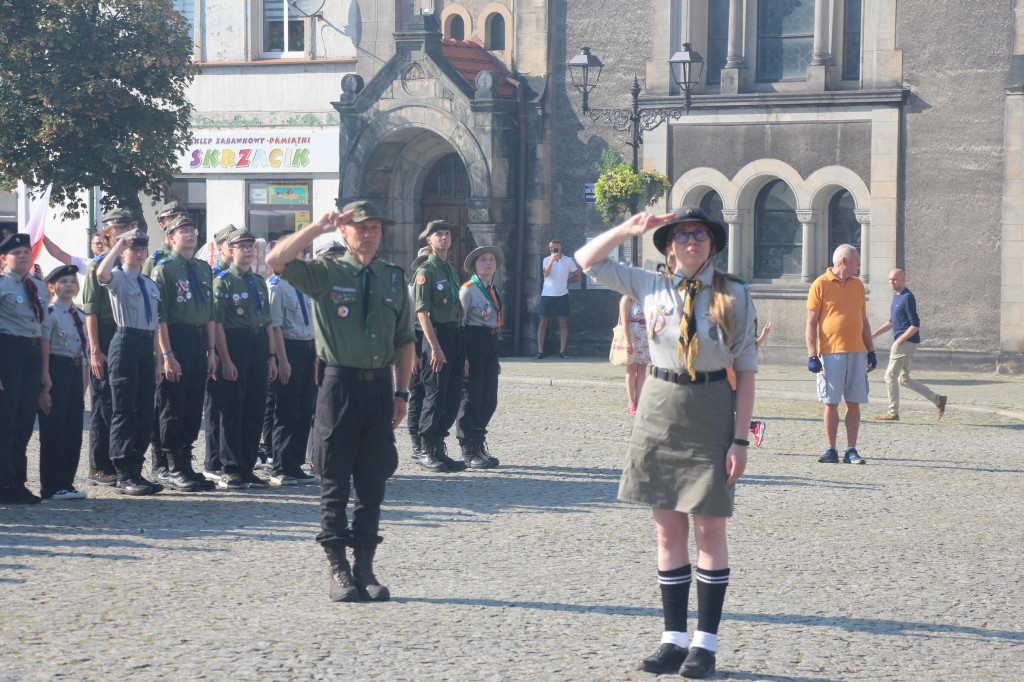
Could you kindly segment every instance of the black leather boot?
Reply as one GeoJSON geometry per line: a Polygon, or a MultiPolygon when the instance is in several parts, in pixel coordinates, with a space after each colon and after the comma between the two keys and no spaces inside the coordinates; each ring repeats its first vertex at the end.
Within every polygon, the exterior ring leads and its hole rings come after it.
{"type": "Polygon", "coordinates": [[[117,467],[118,479],[114,486],[116,491],[120,494],[135,496],[142,496],[155,494],[157,491],[150,482],[142,478],[141,473],[137,472],[132,468],[121,467],[117,467]]]}
{"type": "Polygon", "coordinates": [[[422,441],[418,433],[410,433],[410,436],[412,444],[412,460],[417,463],[423,456],[423,450],[422,441]]]}
{"type": "Polygon", "coordinates": [[[427,438],[422,438],[422,456],[415,462],[419,467],[425,470],[432,472],[439,473],[447,471],[447,468],[444,463],[436,457],[437,443],[427,438]]]}
{"type": "Polygon", "coordinates": [[[357,602],[361,600],[359,590],[354,582],[349,564],[344,553],[326,552],[330,567],[331,580],[330,585],[330,598],[336,602],[357,602]]]}
{"type": "Polygon", "coordinates": [[[477,442],[477,455],[488,464],[486,468],[493,468],[498,466],[499,462],[498,458],[492,456],[489,452],[487,448],[485,439],[482,439],[477,442]]]}
{"type": "Polygon", "coordinates": [[[464,471],[467,467],[466,463],[462,462],[458,462],[449,457],[446,453],[446,442],[442,439],[435,442],[434,453],[434,457],[443,463],[449,472],[457,472],[464,471]]]}
{"type": "Polygon", "coordinates": [[[478,451],[478,446],[477,442],[466,439],[460,440],[460,444],[463,460],[467,468],[472,469],[485,469],[490,467],[489,463],[480,457],[478,451]]]}
{"type": "Polygon", "coordinates": [[[170,470],[166,485],[178,491],[187,492],[196,492],[206,489],[206,485],[201,485],[195,477],[195,473],[192,469],[190,461],[190,457],[188,458],[177,452],[168,454],[169,471],[170,470]]]}
{"type": "Polygon", "coordinates": [[[352,569],[353,580],[358,588],[360,595],[364,600],[375,601],[387,601],[390,597],[390,592],[387,587],[380,585],[373,573],[373,560],[375,555],[376,547],[363,547],[354,549],[354,561],[352,569]]]}

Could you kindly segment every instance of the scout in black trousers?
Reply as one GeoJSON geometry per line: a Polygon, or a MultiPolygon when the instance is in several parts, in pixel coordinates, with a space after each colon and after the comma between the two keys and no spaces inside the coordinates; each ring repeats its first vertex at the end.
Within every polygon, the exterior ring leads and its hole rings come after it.
{"type": "Polygon", "coordinates": [[[45,281],[55,298],[42,325],[43,384],[51,383],[51,389],[40,394],[39,402],[40,480],[40,496],[45,499],[85,499],[86,493],[75,489],[74,480],[79,464],[83,430],[82,425],[84,410],[84,372],[83,363],[87,347],[83,312],[74,305],[73,300],[79,290],[77,265],[63,265],[50,272],[45,281]]]}
{"type": "Polygon", "coordinates": [[[45,288],[42,282],[31,275],[32,254],[27,233],[14,233],[0,243],[0,253],[5,269],[0,278],[0,503],[35,504],[41,500],[26,487],[27,473],[26,448],[32,433],[41,388],[49,390],[42,377],[41,326],[46,314],[45,288]]]}

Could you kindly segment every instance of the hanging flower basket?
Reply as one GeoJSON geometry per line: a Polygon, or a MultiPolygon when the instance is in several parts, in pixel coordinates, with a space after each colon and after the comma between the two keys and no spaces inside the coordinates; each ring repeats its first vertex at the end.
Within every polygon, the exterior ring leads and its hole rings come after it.
{"type": "Polygon", "coordinates": [[[630,215],[630,207],[635,203],[640,211],[646,205],[663,197],[670,187],[668,177],[655,171],[642,170],[635,173],[631,166],[625,163],[611,165],[600,177],[595,185],[595,199],[597,207],[605,223],[610,226],[617,224],[630,215]]]}

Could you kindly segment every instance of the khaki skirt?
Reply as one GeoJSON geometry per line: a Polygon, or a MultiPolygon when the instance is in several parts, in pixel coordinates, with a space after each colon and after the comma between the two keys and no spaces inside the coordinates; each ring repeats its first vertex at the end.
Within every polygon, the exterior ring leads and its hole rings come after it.
{"type": "Polygon", "coordinates": [[[621,501],[706,516],[731,517],[736,485],[727,486],[725,459],[734,434],[734,394],[728,381],[679,385],[650,376],[645,382],[629,442],[627,459],[619,486],[618,497],[621,501]]]}

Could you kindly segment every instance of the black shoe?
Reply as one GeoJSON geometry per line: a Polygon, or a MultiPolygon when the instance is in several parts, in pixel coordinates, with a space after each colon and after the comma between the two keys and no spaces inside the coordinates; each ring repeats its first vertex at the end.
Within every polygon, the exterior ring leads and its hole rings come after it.
{"type": "Polygon", "coordinates": [[[456,461],[447,456],[445,442],[442,440],[437,442],[434,453],[434,457],[443,463],[449,472],[458,472],[463,471],[467,468],[465,463],[456,461]]]}
{"type": "Polygon", "coordinates": [[[160,484],[166,487],[171,487],[170,479],[171,475],[167,466],[158,466],[154,464],[154,467],[152,471],[152,475],[154,478],[156,483],[160,484]]]}
{"type": "Polygon", "coordinates": [[[427,471],[435,473],[442,473],[448,470],[444,462],[439,459],[436,455],[438,448],[436,443],[425,439],[423,441],[423,455],[415,462],[419,467],[427,471]]]}
{"type": "Polygon", "coordinates": [[[464,463],[468,469],[486,469],[491,467],[490,463],[479,456],[476,443],[468,441],[461,441],[460,446],[464,463]]]}
{"type": "Polygon", "coordinates": [[[328,553],[327,555],[330,566],[331,581],[330,586],[330,597],[333,602],[357,602],[362,600],[359,590],[353,580],[350,567],[347,560],[343,554],[336,554],[328,553]]]}
{"type": "Polygon", "coordinates": [[[847,450],[843,458],[843,463],[852,464],[859,464],[861,465],[865,464],[865,460],[859,456],[856,448],[850,446],[847,450]]]}
{"type": "Polygon", "coordinates": [[[715,653],[699,647],[690,647],[689,652],[679,671],[680,675],[687,678],[705,678],[715,673],[715,653]]]}
{"type": "Polygon", "coordinates": [[[477,455],[490,464],[487,468],[493,468],[498,466],[500,462],[499,462],[498,458],[494,457],[490,454],[486,445],[486,441],[482,440],[477,445],[477,455]]]}
{"type": "Polygon", "coordinates": [[[410,436],[412,444],[412,453],[411,458],[415,463],[422,459],[424,453],[421,439],[419,435],[417,434],[410,433],[410,436]]]}
{"type": "Polygon", "coordinates": [[[663,643],[655,653],[639,662],[637,669],[657,674],[677,673],[687,656],[688,650],[671,643],[663,643]]]}
{"type": "Polygon", "coordinates": [[[822,456],[817,459],[818,463],[838,463],[839,459],[837,450],[833,447],[829,447],[822,456]]]}
{"type": "Polygon", "coordinates": [[[189,476],[187,472],[183,471],[176,471],[167,475],[167,485],[172,489],[183,492],[197,492],[206,489],[205,484],[207,482],[202,483],[189,476]]]}
{"type": "Polygon", "coordinates": [[[261,489],[269,487],[269,482],[250,471],[246,471],[241,474],[242,479],[247,489],[261,489]]]}
{"type": "Polygon", "coordinates": [[[143,496],[156,494],[157,490],[147,481],[137,474],[131,473],[126,474],[122,474],[115,485],[115,491],[121,494],[133,496],[143,496]]]}
{"type": "Polygon", "coordinates": [[[0,497],[0,501],[12,504],[19,504],[30,505],[39,504],[41,501],[40,497],[31,492],[24,484],[9,487],[5,489],[0,497]]]}
{"type": "Polygon", "coordinates": [[[292,471],[286,470],[284,474],[296,480],[297,484],[303,485],[304,484],[313,484],[317,482],[317,478],[307,473],[300,468],[292,471]]]}
{"type": "Polygon", "coordinates": [[[387,601],[390,597],[390,592],[388,588],[380,584],[373,573],[373,561],[376,547],[370,548],[358,548],[353,551],[354,560],[352,568],[352,577],[362,599],[369,601],[387,601]]]}
{"type": "Polygon", "coordinates": [[[118,479],[118,475],[114,472],[90,468],[87,479],[92,485],[114,486],[118,479]]]}
{"type": "Polygon", "coordinates": [[[147,478],[141,474],[141,468],[137,473],[137,478],[142,482],[149,485],[154,489],[154,493],[162,492],[165,488],[162,484],[158,483],[147,478]]]}

